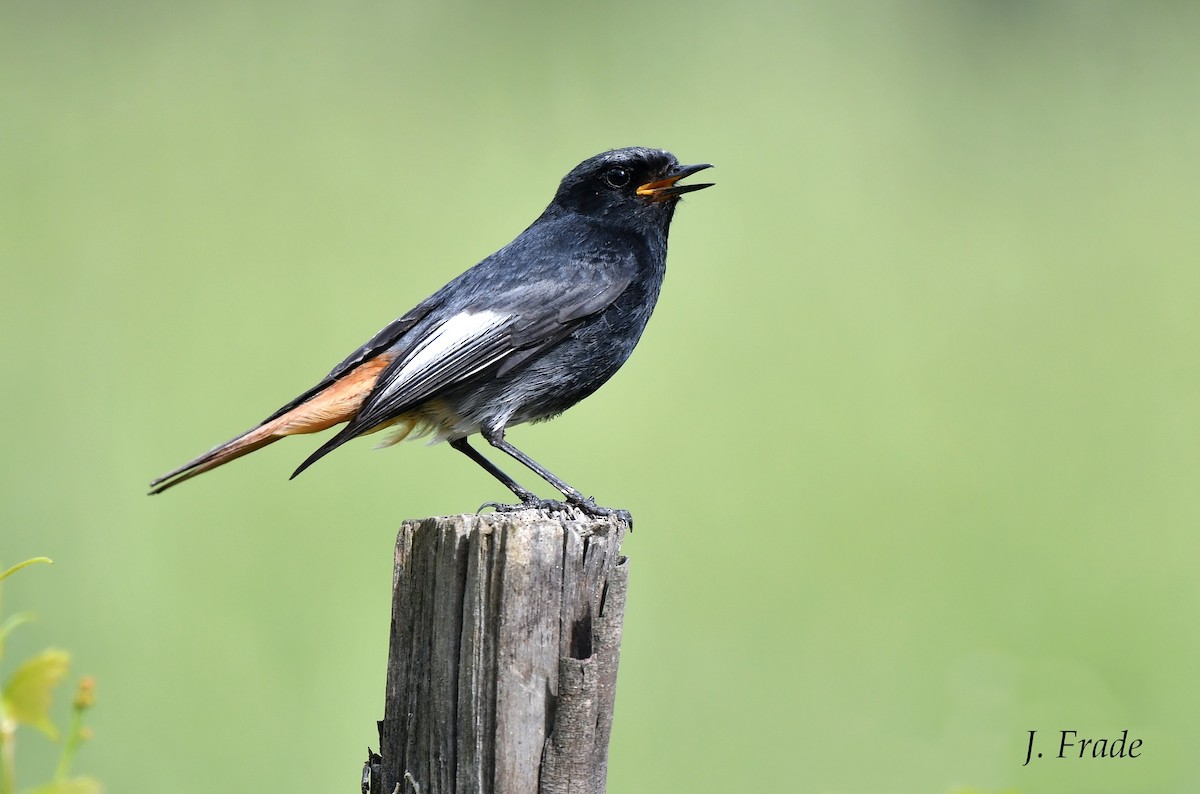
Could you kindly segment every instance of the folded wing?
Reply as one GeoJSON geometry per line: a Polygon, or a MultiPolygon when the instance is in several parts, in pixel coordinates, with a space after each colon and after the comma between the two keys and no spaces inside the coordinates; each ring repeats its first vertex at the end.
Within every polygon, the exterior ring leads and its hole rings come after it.
{"type": "Polygon", "coordinates": [[[404,352],[398,355],[376,381],[375,387],[353,419],[338,433],[299,466],[293,477],[329,452],[353,438],[373,431],[445,392],[481,377],[495,377],[512,371],[559,342],[590,317],[610,306],[631,283],[628,277],[585,282],[548,298],[541,290],[524,289],[487,297],[486,307],[466,307],[425,328],[416,340],[407,335],[402,339],[404,352]],[[530,294],[544,299],[539,302],[529,301],[530,294]]]}

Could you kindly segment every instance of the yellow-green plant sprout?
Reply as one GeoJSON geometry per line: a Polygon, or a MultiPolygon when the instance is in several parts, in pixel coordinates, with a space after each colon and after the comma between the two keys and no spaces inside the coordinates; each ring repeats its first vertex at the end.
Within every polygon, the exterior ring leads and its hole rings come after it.
{"type": "MultiPolygon", "coordinates": [[[[90,738],[92,732],[83,723],[83,714],[95,704],[95,679],[91,676],[85,676],[79,681],[72,707],[72,718],[70,727],[64,740],[61,754],[52,785],[66,786],[83,781],[95,783],[85,778],[68,779],[70,768],[76,752],[83,742],[90,738]]],[[[63,790],[76,791],[75,787],[63,790]]],[[[55,791],[61,790],[50,788],[55,791]]]]}
{"type": "Polygon", "coordinates": [[[52,740],[58,740],[58,732],[50,717],[50,711],[53,690],[69,670],[69,655],[63,651],[48,649],[27,660],[6,681],[0,701],[0,713],[5,721],[11,721],[15,726],[24,724],[38,729],[52,740]]]}
{"type": "MultiPolygon", "coordinates": [[[[69,670],[69,654],[62,650],[46,649],[23,662],[10,674],[4,677],[0,690],[0,794],[12,794],[16,791],[15,762],[16,732],[21,725],[36,728],[53,741],[59,741],[59,733],[51,717],[53,691],[69,670]]],[[[101,787],[97,781],[86,777],[70,777],[70,768],[77,750],[90,735],[90,731],[83,723],[83,714],[95,703],[95,680],[86,676],[80,682],[74,699],[70,726],[63,739],[59,761],[51,782],[30,790],[29,794],[99,794],[101,787]]],[[[0,660],[3,656],[5,641],[16,627],[33,619],[29,613],[19,613],[0,622],[0,660]]],[[[0,582],[20,570],[38,562],[52,563],[48,558],[40,557],[27,560],[0,573],[0,582]]]]}
{"type": "Polygon", "coordinates": [[[24,561],[7,569],[0,574],[0,582],[21,569],[37,563],[53,564],[53,561],[47,557],[36,557],[24,561]]]}

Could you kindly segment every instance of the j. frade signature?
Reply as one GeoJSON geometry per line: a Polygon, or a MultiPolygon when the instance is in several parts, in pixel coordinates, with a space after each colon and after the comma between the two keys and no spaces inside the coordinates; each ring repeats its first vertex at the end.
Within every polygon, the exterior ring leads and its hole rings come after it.
{"type": "MultiPolygon", "coordinates": [[[[1069,758],[1138,758],[1144,741],[1139,738],[1129,739],[1129,729],[1125,729],[1115,738],[1080,738],[1076,730],[1058,730],[1057,753],[1053,756],[1060,759],[1069,758]]],[[[1037,730],[1030,730],[1026,756],[1023,766],[1028,765],[1033,758],[1043,758],[1043,752],[1039,751],[1035,752],[1035,743],[1037,730]]]]}

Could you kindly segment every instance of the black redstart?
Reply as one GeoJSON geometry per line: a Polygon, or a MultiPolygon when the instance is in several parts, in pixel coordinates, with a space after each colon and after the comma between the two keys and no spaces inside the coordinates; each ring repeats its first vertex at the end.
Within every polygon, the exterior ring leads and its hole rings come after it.
{"type": "Polygon", "coordinates": [[[308,457],[292,476],[354,437],[386,429],[391,432],[383,446],[428,433],[468,456],[512,491],[524,506],[557,507],[516,482],[468,443],[468,436],[478,432],[491,445],[518,460],[561,492],[569,503],[594,516],[613,514],[557,477],[504,439],[507,426],[552,418],[594,392],[622,366],[637,343],[654,308],[664,276],[669,227],[680,196],[712,184],[679,185],[679,180],[711,166],[704,164],[681,166],[669,152],[636,147],[609,151],[586,160],[566,175],[547,209],[511,243],[469,269],[381,331],[332,370],[325,378],[250,430],[151,482],[153,494],[290,435],[316,432],[346,421],[346,426],[308,457]]]}

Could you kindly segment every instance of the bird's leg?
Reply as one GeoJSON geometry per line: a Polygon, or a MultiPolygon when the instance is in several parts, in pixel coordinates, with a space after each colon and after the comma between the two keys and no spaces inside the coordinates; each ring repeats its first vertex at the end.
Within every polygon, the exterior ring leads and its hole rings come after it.
{"type": "Polygon", "coordinates": [[[466,455],[483,468],[517,496],[524,504],[538,501],[539,497],[518,483],[470,445],[465,437],[449,441],[450,446],[466,455]]]}
{"type": "Polygon", "coordinates": [[[541,499],[534,493],[523,487],[470,445],[465,437],[449,441],[450,446],[466,455],[512,491],[522,502],[518,505],[507,505],[495,502],[487,502],[480,506],[480,510],[490,507],[499,512],[509,512],[532,507],[547,509],[562,508],[561,503],[541,499]]]}
{"type": "Polygon", "coordinates": [[[505,440],[503,428],[486,428],[480,432],[488,443],[512,457],[524,465],[562,493],[570,504],[574,505],[593,518],[615,516],[631,526],[632,522],[629,512],[624,510],[617,510],[597,505],[594,500],[583,496],[581,492],[567,484],[510,443],[505,440]]]}

